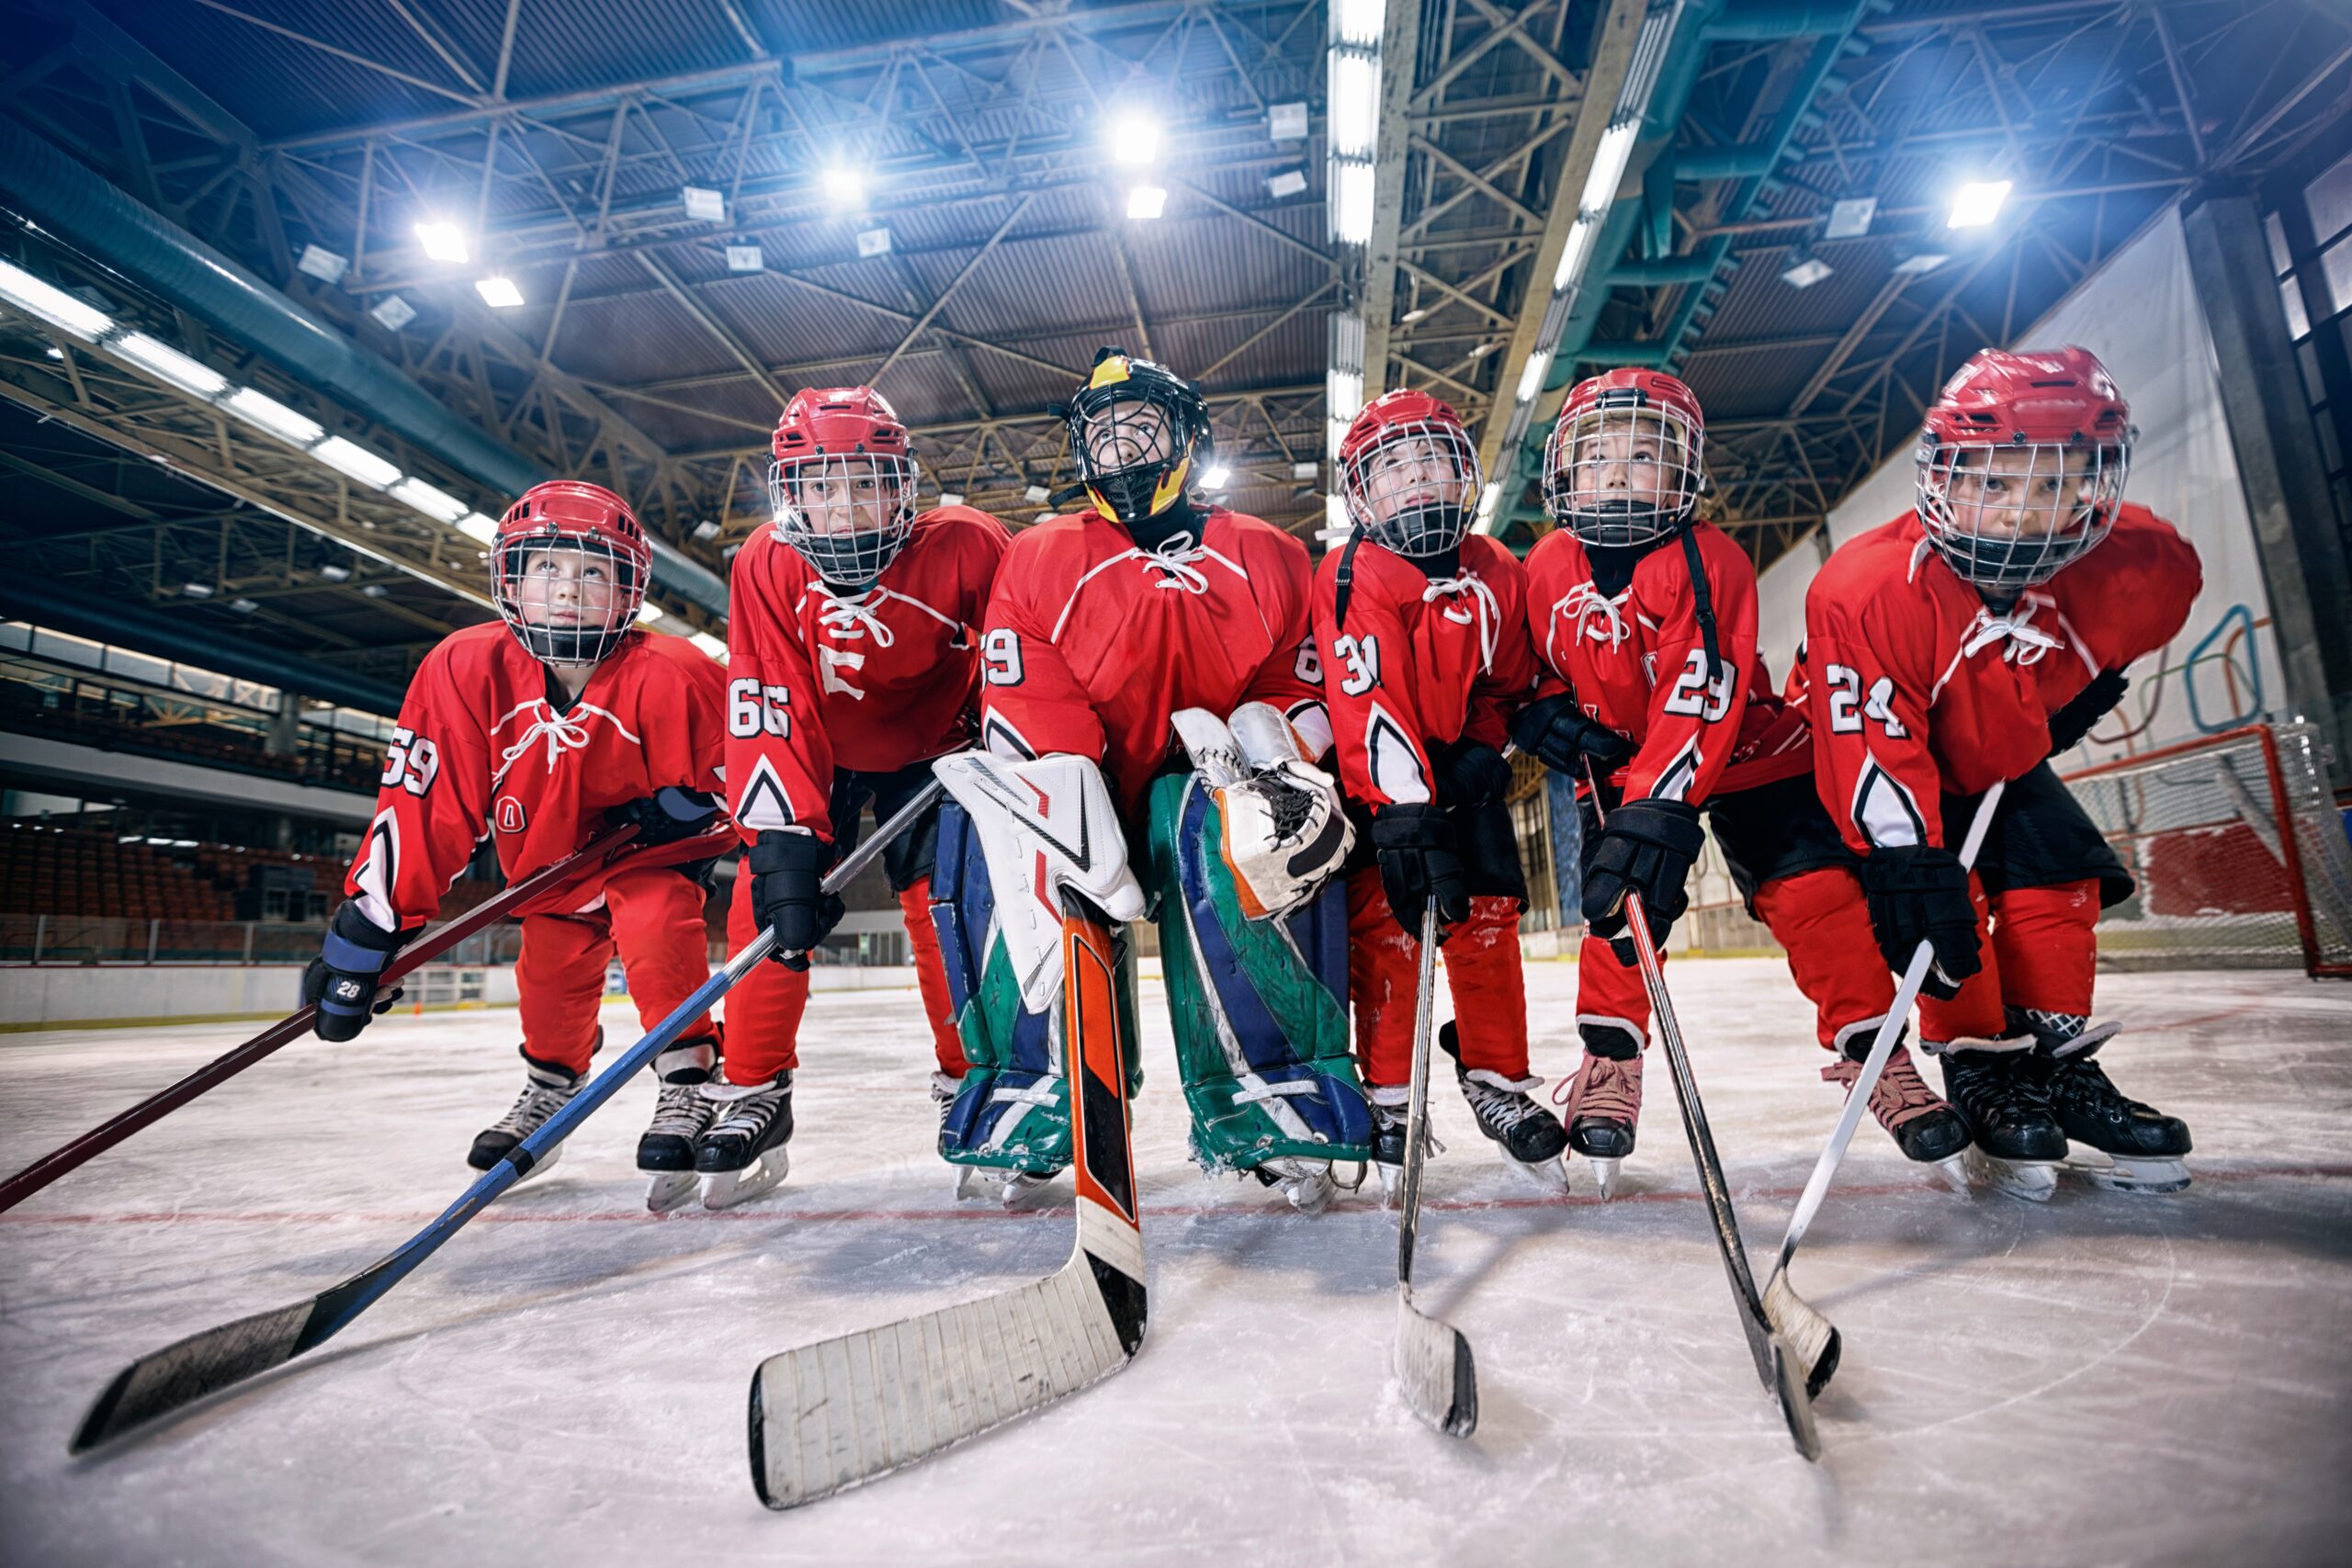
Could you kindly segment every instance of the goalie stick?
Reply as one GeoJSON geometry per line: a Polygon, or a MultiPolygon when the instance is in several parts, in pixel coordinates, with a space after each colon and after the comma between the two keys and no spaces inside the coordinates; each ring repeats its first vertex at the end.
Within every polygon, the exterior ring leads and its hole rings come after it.
{"type": "Polygon", "coordinates": [[[1406,1150],[1400,1186],[1397,1262],[1398,1314],[1392,1363],[1406,1403],[1424,1421],[1453,1437],[1467,1437],[1475,1431],[1477,1418],[1477,1394],[1474,1357],[1468,1341],[1455,1327],[1421,1313],[1412,1300],[1412,1270],[1418,1238],[1421,1181],[1428,1138],[1428,1101],[1437,926],[1434,898],[1424,905],[1419,942],[1415,1025],[1406,1150]]]}
{"type": "MultiPolygon", "coordinates": [[[[1795,1292],[1787,1273],[1795,1251],[1821,1205],[1895,1044],[1900,1038],[1933,959],[1932,945],[1923,941],[1917,946],[1829,1140],[1810,1176],[1793,1213],[1762,1299],[1764,1311],[1802,1362],[1807,1390],[1816,1395],[1836,1371],[1841,1349],[1841,1337],[1826,1317],[1795,1292]]],[[[1963,871],[1973,869],[2007,781],[1997,781],[1984,795],[1969,825],[1958,859],[1963,871]]]]}
{"type": "MultiPolygon", "coordinates": [[[[71,1171],[310,1032],[315,1016],[316,1004],[306,1004],[292,1014],[164,1089],[93,1128],[0,1183],[0,1212],[5,1212],[71,1171]]],[[[379,989],[392,986],[447,949],[488,928],[509,911],[574,875],[594,858],[623,850],[637,829],[626,827],[602,833],[582,849],[516,884],[466,914],[425,932],[390,960],[379,982],[379,989]]]]}
{"type": "MultiPolygon", "coordinates": [[[[390,1292],[469,1222],[539,1163],[568,1135],[774,950],[774,930],[767,927],[673,1012],[472,1184],[460,1198],[423,1231],[365,1269],[311,1298],[198,1333],[136,1360],[116,1376],[94,1404],[68,1446],[78,1454],[292,1359],[334,1337],[390,1292]]],[[[934,782],[843,859],[821,885],[829,894],[842,888],[936,799],[942,788],[934,782]]]]}
{"type": "MultiPolygon", "coordinates": [[[[1822,1453],[1805,1377],[1806,1363],[1775,1328],[1754,1282],[1725,1179],[1693,1076],[1640,895],[1628,889],[1623,898],[1625,920],[1671,1074],[1681,1117],[1741,1322],[1760,1381],[1778,1401],[1792,1441],[1804,1458],[1816,1461],[1822,1453]]],[[[1588,772],[1597,817],[1603,799],[1598,773],[1588,772]]]]}
{"type": "Polygon", "coordinates": [[[795,1507],[899,1470],[1079,1390],[1125,1367],[1138,1351],[1148,1323],[1144,1252],[1137,1215],[1111,931],[1105,919],[1073,896],[1066,899],[1063,924],[1065,1051],[1073,1103],[1070,1120],[1077,1237],[1068,1262],[1055,1274],[1003,1293],[776,1354],[761,1362],[751,1382],[748,1412],[749,1461],[754,1490],[773,1510],[795,1507]]]}

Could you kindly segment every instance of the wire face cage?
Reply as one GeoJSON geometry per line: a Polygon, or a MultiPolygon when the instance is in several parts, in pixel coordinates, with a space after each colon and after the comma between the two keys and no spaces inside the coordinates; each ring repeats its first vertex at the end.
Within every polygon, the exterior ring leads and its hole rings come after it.
{"type": "Polygon", "coordinates": [[[1962,580],[1987,592],[2013,595],[2047,581],[2064,566],[2094,547],[2112,527],[2129,466],[2129,443],[1952,442],[1928,433],[1918,450],[1917,500],[1920,521],[1937,550],[1962,580]]]}
{"type": "Polygon", "coordinates": [[[1343,454],[1340,475],[1341,492],[1351,524],[1368,538],[1408,558],[1427,558],[1458,547],[1470,527],[1481,482],[1480,462],[1465,431],[1458,423],[1439,419],[1416,419],[1387,425],[1373,444],[1343,454]]]}
{"type": "Polygon", "coordinates": [[[610,656],[630,632],[645,600],[652,565],[650,547],[633,513],[617,494],[585,482],[560,480],[536,486],[514,502],[501,520],[491,547],[493,604],[525,649],[548,665],[592,666],[610,656]]]}
{"type": "Polygon", "coordinates": [[[829,582],[859,588],[872,583],[907,545],[917,518],[918,462],[910,455],[880,453],[846,455],[813,454],[773,461],[767,479],[775,533],[829,582]]]}
{"type": "Polygon", "coordinates": [[[1543,492],[1549,515],[1586,545],[1611,547],[1643,544],[1665,536],[1693,513],[1703,483],[1703,431],[1679,410],[1611,391],[1592,406],[1575,410],[1557,423],[1546,444],[1543,492]]]}
{"type": "Polygon", "coordinates": [[[1109,347],[1100,352],[1093,373],[1067,407],[1066,417],[1072,458],[1099,513],[1124,525],[1140,523],[1166,510],[1182,497],[1195,461],[1208,449],[1210,434],[1206,405],[1194,387],[1159,365],[1109,347]]]}

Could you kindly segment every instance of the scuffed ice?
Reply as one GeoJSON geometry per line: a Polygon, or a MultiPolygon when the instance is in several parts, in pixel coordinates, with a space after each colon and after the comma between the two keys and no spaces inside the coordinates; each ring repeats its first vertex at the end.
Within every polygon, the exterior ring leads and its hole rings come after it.
{"type": "MultiPolygon", "coordinates": [[[[1817,1406],[1827,1453],[1817,1470],[1796,1458],[1741,1340],[1669,1098],[1656,1095],[1611,1205],[1577,1160],[1565,1201],[1513,1180],[1442,1080],[1416,1294],[1476,1347],[1482,1420],[1466,1444],[1420,1427],[1393,1387],[1394,1226],[1367,1189],[1307,1219],[1254,1182],[1204,1178],[1190,1165],[1156,986],[1137,1119],[1153,1316],[1142,1355],[1116,1378],[875,1485],[779,1517],[754,1498],[744,1452],[745,1389],[763,1356],[1038,1278],[1068,1255],[1068,1208],[959,1204],[931,1147],[930,1049],[913,993],[819,994],[808,1015],[790,1181],[741,1211],[648,1216],[631,1152],[654,1091],[634,1084],[580,1134],[560,1166],[508,1196],[334,1344],[138,1440],[81,1463],[64,1456],[73,1424],[116,1369],[178,1337],[322,1290],[424,1224],[468,1183],[463,1153],[519,1082],[511,1012],[387,1018],[355,1045],[297,1044],[0,1220],[0,1500],[7,1561],[52,1564],[484,1562],[523,1548],[548,1563],[1168,1562],[1926,1563],[2330,1561],[2352,1522],[2352,990],[2267,975],[2103,976],[2102,1010],[2128,1025],[2101,1058],[2125,1089],[2191,1122],[2197,1185],[2168,1200],[2064,1189],[2047,1206],[1951,1193],[1868,1123],[1797,1265],[1801,1288],[1845,1333],[1846,1362],[1817,1406]]],[[[1720,960],[1673,965],[1694,1063],[1754,1251],[1763,1262],[1838,1108],[1800,1004],[1777,964],[1720,960]]],[[[164,1036],[99,1031],[12,1036],[0,1046],[0,1165],[13,1169],[244,1036],[251,1026],[198,1025],[164,1036]]],[[[1555,1080],[1574,1067],[1573,964],[1532,964],[1537,1071],[1555,1080]]],[[[613,1009],[607,1036],[633,1037],[634,1014],[613,1009]]]]}

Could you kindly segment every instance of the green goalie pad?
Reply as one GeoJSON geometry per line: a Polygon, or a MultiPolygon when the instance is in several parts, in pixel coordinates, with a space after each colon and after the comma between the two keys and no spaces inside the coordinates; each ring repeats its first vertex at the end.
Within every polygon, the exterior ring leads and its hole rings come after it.
{"type": "MultiPolygon", "coordinates": [[[[1058,996],[1044,1013],[1026,1010],[1005,941],[994,926],[992,888],[969,819],[952,800],[942,807],[932,907],[967,1070],[941,1126],[939,1151],[949,1162],[1048,1176],[1068,1167],[1071,1156],[1068,1086],[1064,1072],[1062,1007],[1058,996]]],[[[1116,936],[1118,1021],[1131,1094],[1140,1088],[1133,960],[1124,935],[1116,936]]]]}
{"type": "Polygon", "coordinates": [[[1240,1170],[1283,1156],[1362,1162],[1369,1157],[1370,1118],[1348,1041],[1346,897],[1338,877],[1291,915],[1259,922],[1246,919],[1222,852],[1218,807],[1213,794],[1190,774],[1162,777],[1150,787],[1147,864],[1137,869],[1156,906],[1163,973],[1195,1158],[1211,1170],[1240,1170]]]}

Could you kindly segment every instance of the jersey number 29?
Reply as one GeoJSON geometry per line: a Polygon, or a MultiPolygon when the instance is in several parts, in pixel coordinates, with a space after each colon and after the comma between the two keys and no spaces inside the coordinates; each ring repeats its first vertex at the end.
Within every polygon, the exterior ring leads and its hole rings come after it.
{"type": "Polygon", "coordinates": [[[1686,664],[1661,705],[1666,713],[1699,717],[1703,723],[1719,723],[1726,715],[1733,700],[1736,671],[1727,664],[1718,678],[1711,682],[1707,677],[1708,663],[1704,648],[1690,649],[1686,664]]]}

